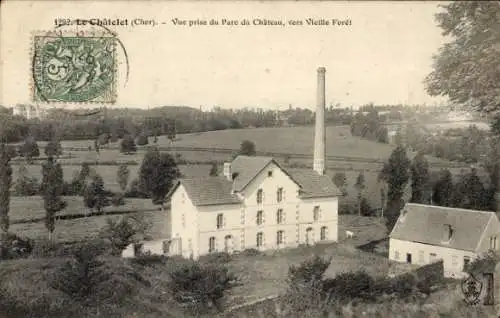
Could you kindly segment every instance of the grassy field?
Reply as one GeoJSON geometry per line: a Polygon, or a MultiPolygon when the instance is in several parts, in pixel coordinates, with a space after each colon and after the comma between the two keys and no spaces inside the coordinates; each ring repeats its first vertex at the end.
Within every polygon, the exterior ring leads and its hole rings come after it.
{"type": "MultiPolygon", "coordinates": [[[[117,181],[117,175],[118,165],[92,165],[90,170],[92,170],[103,178],[106,188],[113,192],[117,192],[121,191],[117,181]]],[[[189,177],[193,177],[208,176],[210,171],[211,165],[179,165],[179,169],[182,175],[189,177]]],[[[81,169],[81,165],[62,165],[64,178],[68,182],[72,181],[75,175],[79,173],[81,169]]],[[[30,177],[36,177],[40,183],[42,176],[40,165],[26,165],[27,172],[30,177]]],[[[138,177],[139,165],[130,165],[128,166],[130,173],[129,184],[138,177]]],[[[19,166],[13,165],[13,179],[14,183],[18,179],[19,171],[19,166]]]]}

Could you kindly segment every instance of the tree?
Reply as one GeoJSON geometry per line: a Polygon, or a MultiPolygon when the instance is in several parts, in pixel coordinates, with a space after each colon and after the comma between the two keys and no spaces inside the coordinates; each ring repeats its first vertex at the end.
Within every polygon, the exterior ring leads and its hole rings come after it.
{"type": "Polygon", "coordinates": [[[439,176],[438,180],[433,188],[433,200],[434,204],[447,207],[451,206],[452,201],[453,189],[453,183],[452,176],[451,172],[447,169],[442,169],[439,176]]]}
{"type": "Polygon", "coordinates": [[[132,136],[131,135],[127,135],[125,136],[124,136],[121,142],[120,148],[120,152],[123,153],[128,154],[135,153],[137,150],[137,148],[134,140],[132,136]]]}
{"type": "Polygon", "coordinates": [[[388,161],[384,166],[381,172],[381,179],[386,181],[388,185],[387,200],[387,208],[385,216],[387,223],[387,227],[389,231],[392,229],[399,216],[400,211],[404,205],[403,196],[405,188],[410,177],[409,169],[410,165],[410,161],[407,157],[405,148],[401,146],[397,146],[391,154],[388,161]]]}
{"type": "Polygon", "coordinates": [[[217,176],[218,174],[218,168],[216,163],[214,162],[211,167],[209,174],[211,176],[217,176]]]}
{"type": "Polygon", "coordinates": [[[96,174],[93,178],[91,183],[88,185],[84,191],[84,205],[90,209],[95,209],[96,213],[101,213],[103,208],[109,206],[111,202],[108,196],[109,194],[104,188],[104,183],[102,177],[96,174]]]}
{"type": "Polygon", "coordinates": [[[139,182],[143,192],[149,194],[152,200],[153,204],[161,205],[162,210],[164,201],[166,195],[173,185],[175,180],[181,176],[180,172],[173,157],[166,153],[160,153],[158,149],[152,148],[146,152],[139,171],[139,182]]]}
{"type": "Polygon", "coordinates": [[[6,148],[5,144],[0,144],[0,227],[1,231],[0,244],[0,256],[3,260],[6,246],[7,246],[8,232],[10,224],[9,220],[10,200],[10,191],[12,183],[12,168],[10,162],[11,159],[6,148]]]}
{"type": "Polygon", "coordinates": [[[124,216],[119,221],[107,218],[107,224],[100,233],[100,237],[109,242],[111,247],[111,254],[115,256],[120,256],[124,249],[131,244],[136,243],[143,239],[149,226],[140,216],[124,216]]]}
{"type": "Polygon", "coordinates": [[[148,145],[149,141],[148,142],[148,137],[144,134],[140,134],[137,138],[137,145],[141,146],[148,145]]]}
{"type": "Polygon", "coordinates": [[[454,103],[464,105],[474,110],[492,114],[497,122],[500,118],[500,52],[500,33],[498,27],[500,23],[500,3],[496,1],[460,2],[451,3],[441,6],[445,10],[435,15],[437,23],[442,30],[443,35],[450,37],[451,41],[443,45],[434,59],[433,71],[425,78],[426,91],[431,95],[435,96],[439,95],[446,96],[454,103]]]}
{"type": "Polygon", "coordinates": [[[39,157],[40,153],[39,150],[38,145],[35,140],[31,137],[29,137],[25,139],[24,144],[20,146],[19,152],[21,156],[27,159],[28,163],[32,163],[33,161],[33,157],[39,157]]]}
{"type": "Polygon", "coordinates": [[[252,141],[246,140],[245,140],[241,143],[240,148],[239,155],[251,156],[255,156],[256,154],[256,149],[255,145],[252,141]]]}
{"type": "Polygon", "coordinates": [[[357,191],[358,214],[359,215],[361,215],[361,204],[363,197],[363,191],[365,188],[366,187],[365,182],[365,177],[363,173],[364,172],[360,172],[356,180],[356,182],[354,186],[357,191]]]}
{"type": "Polygon", "coordinates": [[[59,140],[53,139],[47,143],[47,144],[44,150],[45,155],[48,157],[57,157],[61,155],[62,153],[62,148],[60,143],[59,140]]]}
{"type": "Polygon", "coordinates": [[[109,134],[105,133],[103,133],[98,136],[98,144],[99,146],[103,146],[109,144],[110,137],[109,134]]]}
{"type": "Polygon", "coordinates": [[[117,171],[117,182],[119,185],[122,192],[125,192],[127,187],[130,174],[130,172],[128,166],[124,164],[120,165],[117,171]]]}
{"type": "Polygon", "coordinates": [[[483,184],[479,178],[475,169],[471,169],[469,172],[461,175],[454,190],[452,198],[452,203],[454,207],[469,209],[483,210],[488,208],[487,193],[484,188],[483,184]]]}
{"type": "Polygon", "coordinates": [[[192,309],[202,313],[206,312],[210,307],[214,307],[220,310],[220,301],[223,297],[225,293],[234,287],[237,281],[237,277],[233,273],[229,272],[228,268],[220,264],[214,263],[205,264],[193,261],[189,261],[176,268],[170,272],[171,284],[171,291],[175,300],[187,306],[194,306],[192,309]]]}
{"type": "Polygon", "coordinates": [[[14,191],[17,196],[32,196],[36,195],[39,191],[38,179],[28,177],[28,173],[27,169],[25,165],[21,163],[18,170],[18,177],[15,183],[14,191]]]}
{"type": "Polygon", "coordinates": [[[416,203],[429,204],[430,198],[429,196],[430,180],[429,164],[425,157],[422,153],[418,153],[414,158],[412,162],[410,167],[411,175],[411,187],[412,193],[411,198],[411,202],[416,203]]]}
{"type": "Polygon", "coordinates": [[[335,185],[341,190],[343,196],[346,196],[347,194],[346,188],[347,184],[347,180],[346,175],[344,172],[338,172],[333,176],[332,180],[335,185]]]}
{"type": "Polygon", "coordinates": [[[41,188],[44,201],[44,208],[46,212],[45,225],[48,231],[48,237],[50,241],[52,238],[52,234],[55,228],[55,217],[56,213],[66,208],[67,204],[61,197],[63,190],[64,183],[62,166],[51,157],[47,157],[47,162],[42,165],[42,174],[43,176],[41,188]]]}

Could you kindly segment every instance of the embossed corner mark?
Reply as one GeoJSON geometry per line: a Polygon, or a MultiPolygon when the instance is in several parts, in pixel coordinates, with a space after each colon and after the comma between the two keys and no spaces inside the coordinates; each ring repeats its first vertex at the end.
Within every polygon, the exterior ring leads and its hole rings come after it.
{"type": "Polygon", "coordinates": [[[54,102],[71,103],[75,102],[106,103],[116,103],[116,97],[117,66],[116,61],[116,37],[110,36],[90,37],[78,36],[35,35],[33,41],[33,57],[32,66],[33,92],[32,96],[34,102],[54,102]]]}

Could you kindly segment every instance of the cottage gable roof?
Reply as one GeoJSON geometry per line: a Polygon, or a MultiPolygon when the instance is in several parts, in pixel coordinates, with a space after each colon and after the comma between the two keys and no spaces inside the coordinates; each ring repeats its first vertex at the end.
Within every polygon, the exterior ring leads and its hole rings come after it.
{"type": "Polygon", "coordinates": [[[223,177],[216,177],[211,176],[207,177],[189,178],[184,178],[179,181],[176,187],[181,184],[183,185],[191,202],[196,206],[216,205],[233,204],[237,204],[241,202],[236,195],[232,194],[232,182],[223,177]]]}
{"type": "Polygon", "coordinates": [[[470,251],[475,251],[479,244],[482,236],[491,218],[496,217],[495,212],[490,212],[460,209],[409,203],[405,205],[403,212],[398,219],[390,235],[390,238],[446,247],[456,249],[470,251]],[[443,229],[445,225],[450,225],[453,231],[451,238],[447,243],[443,241],[443,229]]]}
{"type": "Polygon", "coordinates": [[[232,182],[223,176],[215,177],[209,177],[187,178],[180,179],[167,195],[169,198],[182,183],[190,199],[195,206],[231,204],[237,204],[242,202],[234,192],[240,192],[266,168],[269,164],[274,163],[285,173],[300,187],[300,198],[331,197],[341,195],[340,191],[326,175],[322,176],[312,170],[302,169],[295,169],[291,170],[285,169],[271,157],[261,157],[239,156],[231,162],[231,172],[237,174],[232,182]]]}

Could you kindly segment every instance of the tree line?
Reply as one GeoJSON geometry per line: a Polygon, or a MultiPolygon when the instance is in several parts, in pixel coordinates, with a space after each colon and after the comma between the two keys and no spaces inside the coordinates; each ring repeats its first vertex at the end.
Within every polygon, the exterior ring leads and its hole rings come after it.
{"type": "MultiPolygon", "coordinates": [[[[55,222],[57,213],[66,209],[67,203],[62,196],[82,196],[83,203],[87,208],[95,210],[97,213],[101,213],[104,207],[111,205],[123,205],[130,173],[127,166],[123,165],[117,169],[117,182],[120,186],[121,193],[116,193],[106,190],[102,177],[93,171],[88,164],[83,163],[80,171],[71,182],[65,182],[62,167],[55,156],[48,152],[47,157],[41,164],[42,179],[40,183],[34,178],[28,178],[24,164],[20,166],[19,177],[15,184],[14,191],[22,195],[29,195],[40,194],[43,198],[45,213],[45,226],[48,232],[48,238],[51,239],[55,228],[55,222]]],[[[132,184],[129,195],[139,195],[144,198],[150,198],[154,204],[163,208],[164,198],[173,185],[174,181],[180,177],[180,173],[174,158],[169,153],[162,153],[155,147],[149,147],[141,164],[138,177],[132,184]]],[[[9,234],[9,212],[11,189],[13,185],[11,159],[8,149],[4,144],[0,144],[0,221],[1,235],[4,243],[9,234]]]]}

